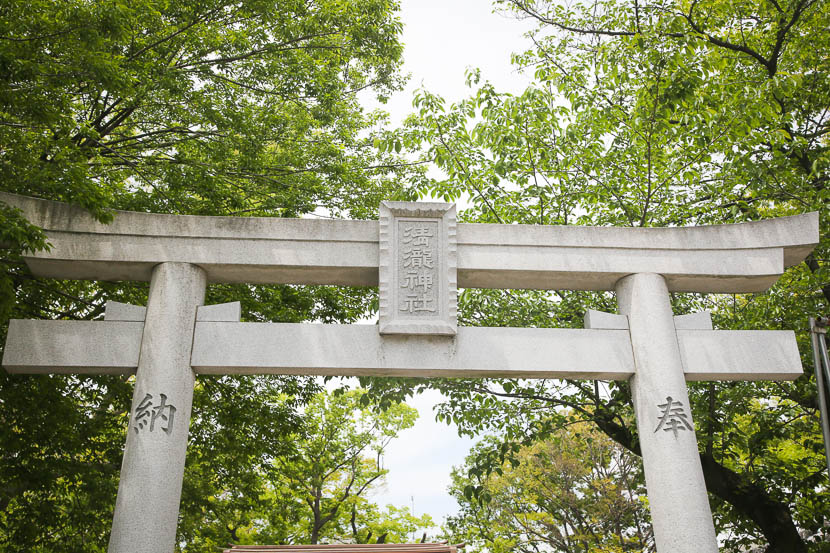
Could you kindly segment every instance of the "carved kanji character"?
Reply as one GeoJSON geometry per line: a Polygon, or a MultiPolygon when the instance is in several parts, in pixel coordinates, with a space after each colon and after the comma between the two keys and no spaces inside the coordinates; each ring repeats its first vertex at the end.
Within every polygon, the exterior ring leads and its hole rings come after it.
{"type": "Polygon", "coordinates": [[[693,428],[688,421],[688,417],[683,408],[683,404],[678,401],[673,401],[672,396],[667,396],[666,403],[656,406],[663,410],[659,419],[659,422],[654,432],[659,431],[662,427],[665,432],[672,431],[676,439],[678,431],[693,430],[693,428]]]}

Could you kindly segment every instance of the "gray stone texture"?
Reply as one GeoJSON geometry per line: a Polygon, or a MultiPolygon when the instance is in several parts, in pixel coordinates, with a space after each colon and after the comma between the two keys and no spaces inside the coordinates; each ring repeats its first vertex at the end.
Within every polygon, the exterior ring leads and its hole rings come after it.
{"type": "Polygon", "coordinates": [[[583,320],[584,327],[587,329],[619,329],[628,330],[628,321],[625,315],[616,314],[588,309],[585,314],[583,320]]]}
{"type": "Polygon", "coordinates": [[[146,317],[146,307],[125,303],[110,300],[106,302],[105,309],[104,320],[109,321],[124,321],[143,322],[146,317]]]}
{"type": "Polygon", "coordinates": [[[801,376],[803,372],[794,332],[790,331],[696,330],[677,330],[677,339],[686,380],[691,381],[718,380],[793,380],[801,376]]]}
{"type": "Polygon", "coordinates": [[[621,279],[617,286],[617,295],[620,312],[628,316],[636,373],[630,380],[657,551],[668,553],[717,553],[718,547],[699,456],[668,289],[663,276],[648,273],[631,275],[621,279]]]}
{"type": "Polygon", "coordinates": [[[197,309],[203,302],[206,286],[206,273],[198,267],[180,263],[161,263],[153,271],[130,418],[108,553],[172,553],[174,548],[193,394],[194,374],[190,366],[191,349],[197,309]]]}
{"type": "MultiPolygon", "coordinates": [[[[454,377],[490,376],[544,378],[629,379],[634,369],[626,316],[620,315],[607,316],[604,323],[593,317],[591,330],[563,329],[460,327],[456,341],[427,336],[380,336],[375,325],[335,325],[263,323],[238,323],[238,310],[231,305],[219,311],[218,306],[201,306],[197,319],[191,363],[196,374],[322,374],[427,377],[431,376],[454,377]]],[[[143,324],[139,322],[109,322],[12,320],[2,365],[11,373],[133,374],[137,369],[143,324]]],[[[803,373],[793,331],[721,331],[680,329],[677,335],[686,380],[787,380],[797,378],[803,373]]]]}
{"type": "MultiPolygon", "coordinates": [[[[111,225],[100,224],[85,211],[64,204],[0,193],[1,200],[22,209],[31,222],[45,229],[53,249],[25,257],[33,273],[39,276],[97,280],[149,280],[153,265],[160,262],[184,262],[201,265],[211,282],[323,284],[370,286],[378,285],[379,231],[376,221],[335,221],[295,219],[187,216],[117,212],[111,225]]],[[[680,228],[628,228],[532,225],[459,224],[457,230],[459,287],[612,290],[617,280],[631,273],[650,272],[663,274],[670,291],[687,291],[732,293],[765,291],[786,268],[801,261],[818,242],[818,213],[741,224],[680,228]]]]}
{"type": "Polygon", "coordinates": [[[381,202],[379,216],[379,330],[381,334],[455,335],[457,327],[457,273],[456,216],[454,203],[381,202]]]}
{"type": "Polygon", "coordinates": [[[220,304],[208,305],[203,305],[198,308],[196,318],[197,322],[204,321],[213,321],[238,322],[241,317],[241,303],[237,301],[220,304]]]}
{"type": "Polygon", "coordinates": [[[713,326],[710,312],[706,311],[703,311],[694,313],[674,316],[674,325],[677,330],[713,330],[713,326]]]}
{"type": "Polygon", "coordinates": [[[192,363],[194,370],[201,374],[282,374],[406,376],[411,377],[496,377],[625,379],[633,373],[631,350],[627,331],[614,330],[460,327],[454,340],[443,336],[405,335],[379,335],[375,325],[337,325],[270,323],[217,323],[197,323],[192,363]]]}
{"type": "Polygon", "coordinates": [[[135,321],[74,321],[52,320],[10,320],[2,362],[3,367],[11,373],[42,374],[56,373],[71,374],[133,374],[138,365],[144,323],[135,321]]]}

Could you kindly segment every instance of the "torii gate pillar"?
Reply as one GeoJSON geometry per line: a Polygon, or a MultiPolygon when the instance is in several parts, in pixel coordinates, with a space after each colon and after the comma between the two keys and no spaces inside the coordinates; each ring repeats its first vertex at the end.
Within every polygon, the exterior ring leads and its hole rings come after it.
{"type": "Polygon", "coordinates": [[[192,345],[198,307],[203,304],[206,287],[206,272],[198,266],[186,263],[166,262],[158,265],[153,269],[135,384],[130,418],[108,551],[112,553],[122,553],[135,551],[158,552],[172,551],[175,542],[195,379],[191,364],[192,345]]]}
{"type": "Polygon", "coordinates": [[[640,273],[622,278],[615,286],[620,313],[627,315],[636,372],[630,380],[657,551],[675,553],[717,553],[718,547],[697,445],[669,293],[665,280],[660,274],[640,273]]]}
{"type": "Polygon", "coordinates": [[[45,229],[53,249],[28,254],[26,261],[34,275],[54,278],[151,281],[148,309],[121,304],[102,321],[11,320],[2,364],[11,372],[36,373],[137,374],[109,553],[173,553],[195,374],[283,374],[355,376],[548,378],[630,380],[658,552],[663,553],[716,553],[718,548],[701,467],[685,380],[780,380],[797,378],[803,372],[793,331],[713,331],[708,314],[672,316],[669,292],[742,293],[764,291],[790,266],[802,261],[818,243],[818,217],[816,213],[744,224],[685,228],[607,228],[456,224],[452,205],[385,202],[379,221],[332,221],[180,216],[119,212],[111,225],[101,225],[86,212],[61,204],[0,193],[0,201],[19,207],[31,222],[45,229]],[[380,286],[380,325],[239,323],[239,303],[201,307],[208,282],[380,286]],[[456,327],[456,287],[615,290],[622,315],[588,312],[584,329],[456,327]]]}

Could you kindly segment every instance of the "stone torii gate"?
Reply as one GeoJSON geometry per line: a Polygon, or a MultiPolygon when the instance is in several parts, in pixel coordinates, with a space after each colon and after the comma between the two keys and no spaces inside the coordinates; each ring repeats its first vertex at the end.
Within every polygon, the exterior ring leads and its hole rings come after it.
{"type": "Polygon", "coordinates": [[[793,331],[714,331],[708,313],[672,316],[670,291],[737,293],[764,291],[789,267],[803,260],[819,241],[817,213],[744,224],[682,228],[618,228],[456,224],[453,204],[384,202],[379,221],[209,217],[117,212],[111,225],[100,224],[84,211],[64,204],[2,194],[0,200],[20,208],[29,221],[45,230],[52,248],[25,258],[34,275],[67,279],[151,281],[147,308],[109,302],[104,321],[13,320],[10,325],[2,364],[10,373],[137,374],[108,552],[173,552],[195,374],[281,374],[600,379],[630,380],[656,542],[659,553],[716,552],[718,548],[700,462],[685,380],[791,380],[803,373],[793,331]],[[380,286],[380,325],[242,323],[238,303],[203,306],[205,289],[208,282],[322,284],[380,286]],[[457,287],[614,290],[621,314],[588,312],[584,329],[492,328],[456,327],[457,287]]]}

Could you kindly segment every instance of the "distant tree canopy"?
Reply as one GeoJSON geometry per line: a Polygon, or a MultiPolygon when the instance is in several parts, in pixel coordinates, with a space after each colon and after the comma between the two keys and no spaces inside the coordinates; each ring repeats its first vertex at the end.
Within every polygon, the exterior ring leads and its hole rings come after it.
{"type": "Polygon", "coordinates": [[[453,543],[465,542],[470,552],[485,551],[492,553],[534,553],[541,551],[560,553],[582,553],[588,551],[654,551],[653,537],[645,497],[645,487],[640,463],[636,456],[587,423],[583,422],[560,430],[547,438],[520,449],[514,456],[481,479],[475,476],[478,452],[499,443],[491,438],[484,439],[469,455],[469,464],[454,470],[451,492],[461,507],[457,515],[449,517],[445,526],[453,543]],[[477,500],[476,489],[485,497],[486,501],[477,500]]]}
{"type": "MultiPolygon", "coordinates": [[[[229,215],[296,216],[317,211],[324,216],[373,217],[378,200],[403,195],[400,183],[406,168],[390,155],[377,153],[369,140],[379,116],[363,113],[356,95],[363,90],[383,98],[400,86],[398,72],[402,51],[396,1],[387,0],[349,1],[291,1],[123,2],[112,0],[89,2],[65,0],[7,4],[0,19],[0,181],[5,191],[79,204],[107,222],[110,208],[171,213],[229,215]]],[[[43,244],[41,236],[6,206],[0,206],[0,240],[19,249],[43,244]]],[[[0,307],[9,310],[13,295],[15,266],[8,259],[0,286],[0,307]]]]}
{"type": "MultiPolygon", "coordinates": [[[[452,105],[425,89],[415,95],[416,112],[401,129],[377,140],[381,152],[400,146],[441,169],[444,176],[420,185],[420,191],[450,200],[463,198],[472,204],[460,217],[471,222],[640,226],[663,226],[730,223],[814,211],[821,215],[821,244],[805,262],[789,270],[771,290],[762,294],[729,296],[673,294],[675,313],[712,309],[716,328],[797,329],[806,374],[793,383],[691,383],[690,390],[702,463],[718,529],[727,552],[762,544],[769,553],[827,551],[830,493],[821,437],[807,327],[807,317],[830,309],[830,209],[830,3],[813,0],[751,2],[715,0],[623,2],[618,0],[564,3],[541,0],[501,0],[497,9],[538,23],[529,51],[514,56],[515,65],[533,76],[532,84],[518,96],[499,92],[474,69],[467,75],[471,96],[452,105]]],[[[482,478],[527,447],[556,433],[577,414],[631,452],[640,453],[628,385],[624,381],[599,385],[577,381],[366,381],[379,396],[399,398],[427,386],[439,388],[449,397],[438,415],[473,435],[486,431],[500,436],[499,444],[480,448],[468,464],[470,481],[482,478]]],[[[460,322],[467,325],[579,327],[586,308],[615,311],[615,298],[609,293],[464,290],[460,299],[460,322]]]]}
{"type": "Polygon", "coordinates": [[[4,160],[0,172],[6,190],[80,204],[107,218],[105,208],[112,207],[183,213],[297,215],[322,207],[338,212],[366,213],[372,197],[384,197],[391,192],[369,165],[381,159],[356,136],[373,122],[361,112],[355,94],[368,87],[384,97],[397,87],[402,46],[397,39],[402,26],[393,13],[397,3],[383,0],[357,2],[293,1],[124,2],[107,0],[98,2],[71,1],[11,3],[4,7],[0,31],[0,113],[3,119],[0,132],[4,160]]]}
{"type": "MultiPolygon", "coordinates": [[[[282,452],[263,463],[252,463],[248,475],[254,486],[248,489],[227,488],[215,493],[202,489],[196,489],[192,500],[203,506],[200,510],[184,510],[182,516],[193,519],[182,524],[188,533],[183,536],[188,544],[187,552],[212,552],[228,543],[257,544],[378,543],[407,541],[412,533],[429,529],[433,523],[428,514],[416,517],[405,507],[386,506],[383,510],[368,499],[369,494],[381,486],[387,473],[382,461],[387,445],[403,430],[412,426],[419,415],[416,410],[404,404],[393,404],[381,413],[367,409],[363,389],[344,392],[321,392],[312,397],[299,416],[301,423],[294,432],[284,433],[287,427],[279,428],[277,438],[288,446],[282,452]]],[[[281,404],[285,399],[272,396],[266,400],[281,404]]]]}
{"type": "MultiPolygon", "coordinates": [[[[84,1],[80,0],[5,2],[0,9],[0,188],[5,191],[80,204],[106,223],[112,208],[165,213],[295,217],[304,214],[372,218],[380,199],[410,199],[401,185],[415,169],[373,148],[371,139],[382,117],[362,111],[358,93],[385,97],[400,87],[401,29],[395,0],[84,1]]],[[[128,378],[71,376],[11,377],[0,370],[0,551],[11,551],[104,551],[108,538],[132,389],[128,378]]],[[[259,474],[279,456],[295,452],[285,438],[305,431],[300,411],[321,388],[315,380],[301,377],[198,378],[183,494],[179,544],[187,545],[212,516],[215,498],[228,491],[257,500],[262,489],[259,474]]],[[[0,242],[4,247],[0,270],[0,341],[4,341],[8,318],[99,318],[106,299],[145,304],[147,284],[68,282],[32,278],[19,256],[23,250],[45,247],[43,235],[0,201],[0,242]]],[[[314,287],[217,285],[209,287],[207,303],[240,300],[245,320],[351,322],[372,310],[375,291],[314,287]]],[[[213,528],[217,540],[231,541],[232,528],[213,528]]],[[[373,525],[387,520],[375,512],[373,525]]]]}

